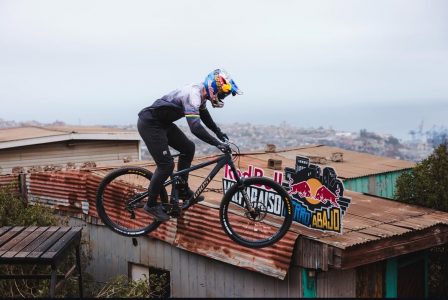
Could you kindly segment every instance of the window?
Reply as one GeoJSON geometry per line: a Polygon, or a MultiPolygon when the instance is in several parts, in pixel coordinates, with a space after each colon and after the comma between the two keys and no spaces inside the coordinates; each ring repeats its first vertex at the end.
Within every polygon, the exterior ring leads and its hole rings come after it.
{"type": "Polygon", "coordinates": [[[128,275],[131,280],[136,280],[148,278],[149,280],[149,288],[154,294],[155,297],[159,297],[166,298],[170,297],[170,273],[169,271],[157,268],[129,262],[128,265],[128,275]]]}

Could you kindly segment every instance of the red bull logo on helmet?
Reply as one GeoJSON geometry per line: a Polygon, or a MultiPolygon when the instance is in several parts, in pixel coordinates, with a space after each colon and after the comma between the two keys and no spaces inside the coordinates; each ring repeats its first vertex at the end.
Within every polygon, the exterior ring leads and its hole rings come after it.
{"type": "Polygon", "coordinates": [[[308,158],[298,156],[296,159],[296,165],[294,169],[290,168],[285,168],[285,180],[283,180],[283,186],[292,198],[294,207],[294,220],[307,227],[321,231],[342,232],[342,220],[349,205],[351,200],[343,195],[344,187],[342,181],[338,179],[335,170],[329,166],[322,169],[317,165],[311,164],[308,158]]]}

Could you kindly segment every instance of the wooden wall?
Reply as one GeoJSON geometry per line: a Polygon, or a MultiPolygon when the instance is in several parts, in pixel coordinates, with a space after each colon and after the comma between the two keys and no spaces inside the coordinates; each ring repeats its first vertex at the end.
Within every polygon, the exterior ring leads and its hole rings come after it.
{"type": "Polygon", "coordinates": [[[327,272],[317,272],[317,297],[321,298],[332,297],[341,297],[352,298],[356,297],[356,269],[342,270],[334,270],[334,269],[327,272]]]}
{"type": "Polygon", "coordinates": [[[140,264],[170,271],[171,297],[270,297],[274,298],[285,297],[302,297],[301,280],[299,267],[291,267],[285,280],[278,279],[247,270],[174,247],[167,243],[147,237],[137,237],[138,245],[134,246],[131,239],[114,233],[105,226],[86,224],[81,220],[71,218],[72,225],[85,225],[82,236],[90,242],[92,259],[87,271],[94,276],[95,280],[105,281],[118,274],[128,274],[128,262],[140,264]]]}

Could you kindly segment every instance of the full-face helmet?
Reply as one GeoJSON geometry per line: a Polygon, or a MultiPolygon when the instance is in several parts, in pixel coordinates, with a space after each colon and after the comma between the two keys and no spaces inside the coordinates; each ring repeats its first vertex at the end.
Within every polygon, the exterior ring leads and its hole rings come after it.
{"type": "Polygon", "coordinates": [[[207,97],[211,102],[213,107],[218,107],[220,108],[224,106],[224,102],[222,100],[227,96],[231,94],[234,96],[237,94],[242,94],[242,92],[235,83],[228,73],[224,70],[220,69],[216,69],[208,74],[204,82],[207,97]]]}

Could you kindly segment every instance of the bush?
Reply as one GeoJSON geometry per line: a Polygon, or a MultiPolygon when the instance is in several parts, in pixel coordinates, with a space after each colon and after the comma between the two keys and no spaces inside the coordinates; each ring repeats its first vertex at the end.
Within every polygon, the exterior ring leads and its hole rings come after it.
{"type": "Polygon", "coordinates": [[[6,186],[0,187],[0,226],[46,226],[57,225],[59,221],[51,209],[40,204],[31,205],[27,206],[23,200],[14,191],[14,185],[10,186],[6,186]]]}
{"type": "Polygon", "coordinates": [[[416,164],[415,168],[410,172],[402,174],[397,180],[397,191],[395,197],[398,201],[430,207],[442,211],[448,212],[448,150],[446,144],[442,144],[427,158],[416,164]]]}
{"type": "MultiPolygon", "coordinates": [[[[418,163],[412,171],[401,175],[397,180],[397,191],[395,197],[398,201],[424,206],[443,211],[448,212],[448,147],[446,143],[438,146],[430,156],[418,163]]],[[[429,286],[429,297],[445,297],[448,293],[448,245],[446,244],[430,249],[429,255],[430,259],[429,286]]]]}
{"type": "Polygon", "coordinates": [[[167,285],[169,284],[165,274],[160,275],[152,274],[148,278],[140,279],[136,281],[129,280],[126,275],[118,275],[104,285],[96,294],[96,298],[132,298],[136,297],[143,298],[161,298],[166,296],[164,292],[167,285]]]}

